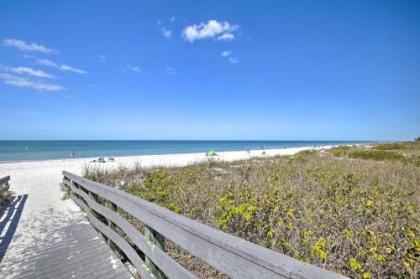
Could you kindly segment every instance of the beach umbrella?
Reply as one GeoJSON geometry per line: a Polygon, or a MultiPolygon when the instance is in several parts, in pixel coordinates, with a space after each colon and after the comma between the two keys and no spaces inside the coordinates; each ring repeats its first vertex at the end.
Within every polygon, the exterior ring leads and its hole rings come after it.
{"type": "Polygon", "coordinates": [[[218,156],[217,152],[215,150],[211,150],[207,152],[207,156],[212,157],[218,156]]]}

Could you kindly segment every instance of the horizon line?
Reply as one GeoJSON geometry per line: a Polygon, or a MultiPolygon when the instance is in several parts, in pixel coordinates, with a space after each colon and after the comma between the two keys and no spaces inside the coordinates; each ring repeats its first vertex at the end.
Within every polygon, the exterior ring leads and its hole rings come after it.
{"type": "Polygon", "coordinates": [[[320,142],[324,141],[347,142],[370,142],[393,141],[410,141],[406,139],[391,140],[389,139],[362,139],[364,140],[358,139],[0,139],[0,141],[248,141],[252,142],[263,141],[281,141],[285,142],[290,141],[313,142],[320,141],[320,142]]]}

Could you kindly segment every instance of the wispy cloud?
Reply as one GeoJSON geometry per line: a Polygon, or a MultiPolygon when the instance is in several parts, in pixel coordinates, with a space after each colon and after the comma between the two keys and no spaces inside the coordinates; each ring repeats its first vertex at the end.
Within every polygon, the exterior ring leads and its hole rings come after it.
{"type": "Polygon", "coordinates": [[[142,73],[142,69],[140,67],[131,65],[130,64],[126,64],[125,66],[120,68],[120,70],[125,72],[129,71],[138,73],[142,73]]]}
{"type": "Polygon", "coordinates": [[[235,36],[231,33],[225,33],[223,34],[216,39],[219,40],[230,41],[235,39],[235,36]]]}
{"type": "Polygon", "coordinates": [[[2,45],[4,46],[17,48],[23,51],[30,52],[40,52],[46,54],[52,54],[57,53],[57,51],[40,44],[34,43],[32,42],[28,43],[24,41],[15,39],[5,39],[2,41],[2,45]]]}
{"type": "Polygon", "coordinates": [[[51,67],[58,69],[62,71],[67,71],[76,73],[81,74],[87,74],[87,72],[83,70],[67,65],[63,64],[60,64],[47,59],[41,59],[37,61],[38,64],[46,66],[51,67]]]}
{"type": "Polygon", "coordinates": [[[36,56],[31,55],[27,54],[24,54],[23,57],[27,59],[36,59],[36,56]]]}
{"type": "MultiPolygon", "coordinates": [[[[172,38],[173,33],[172,30],[167,27],[164,26],[160,20],[158,20],[157,23],[164,38],[168,39],[168,40],[172,38]]],[[[173,16],[170,20],[172,23],[175,19],[173,16]],[[171,19],[173,18],[174,20],[171,19]]]]}
{"type": "Polygon", "coordinates": [[[102,53],[99,57],[100,64],[101,63],[105,63],[106,62],[106,58],[108,58],[103,54],[102,53]]]}
{"type": "Polygon", "coordinates": [[[230,50],[225,50],[227,51],[223,51],[221,54],[221,56],[226,57],[230,56],[232,53],[232,51],[230,50]]]}
{"type": "Polygon", "coordinates": [[[0,79],[6,84],[18,87],[29,88],[41,91],[60,91],[66,89],[66,88],[60,85],[51,83],[47,83],[42,81],[36,80],[30,80],[30,79],[14,75],[7,73],[0,73],[0,79]]]}
{"type": "Polygon", "coordinates": [[[55,78],[54,76],[45,72],[41,70],[36,70],[29,67],[14,67],[16,68],[11,68],[10,71],[19,74],[25,74],[36,77],[43,78],[55,78]]]}
{"type": "Polygon", "coordinates": [[[239,25],[228,23],[230,22],[224,21],[220,22],[216,20],[210,20],[206,23],[201,23],[188,26],[184,29],[182,35],[187,41],[192,42],[203,39],[216,38],[219,40],[232,40],[235,38],[233,34],[239,27],[239,25]]]}
{"type": "Polygon", "coordinates": [[[221,54],[222,57],[226,57],[229,62],[229,63],[233,64],[237,64],[241,62],[240,61],[238,58],[232,56],[233,52],[234,51],[228,50],[224,51],[221,54]]]}
{"type": "Polygon", "coordinates": [[[163,36],[167,39],[170,39],[172,36],[172,31],[168,29],[164,28],[166,27],[161,27],[161,31],[163,36]]]}
{"type": "Polygon", "coordinates": [[[27,75],[40,78],[54,78],[56,77],[52,75],[41,70],[37,70],[29,67],[13,67],[2,65],[0,63],[0,72],[5,72],[18,74],[23,75],[27,75]]]}
{"type": "Polygon", "coordinates": [[[232,64],[239,64],[240,62],[240,60],[238,58],[230,57],[229,56],[228,61],[232,64]]]}

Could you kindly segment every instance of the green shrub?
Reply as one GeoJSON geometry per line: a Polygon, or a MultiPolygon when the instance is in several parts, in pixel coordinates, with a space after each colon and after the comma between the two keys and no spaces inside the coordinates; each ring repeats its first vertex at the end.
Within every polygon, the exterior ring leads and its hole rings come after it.
{"type": "Polygon", "coordinates": [[[305,158],[305,157],[314,155],[318,154],[319,151],[317,150],[307,149],[309,150],[304,150],[297,152],[294,156],[298,158],[305,158]]]}
{"type": "Polygon", "coordinates": [[[390,151],[397,149],[402,149],[401,145],[397,144],[386,145],[381,145],[375,146],[371,149],[361,148],[339,147],[328,150],[328,153],[338,157],[346,157],[356,159],[369,160],[384,161],[382,160],[397,161],[407,163],[414,162],[405,156],[401,154],[396,151],[390,151]]]}
{"type": "Polygon", "coordinates": [[[173,198],[168,191],[171,187],[170,185],[171,181],[171,176],[167,171],[163,170],[156,170],[156,171],[149,173],[143,183],[143,185],[138,184],[134,182],[129,183],[127,190],[128,192],[141,198],[161,205],[175,212],[179,212],[182,210],[178,207],[176,199],[173,198]]]}
{"type": "MultiPolygon", "coordinates": [[[[414,164],[401,164],[397,162],[415,158],[419,149],[404,148],[402,155],[397,151],[370,149],[362,147],[339,147],[324,153],[304,152],[297,156],[247,160],[229,163],[217,162],[217,170],[206,163],[177,168],[142,170],[125,170],[112,173],[96,172],[94,178],[109,185],[121,185],[121,180],[126,181],[123,190],[166,207],[183,215],[300,260],[344,274],[352,278],[418,278],[420,270],[419,256],[420,250],[420,225],[418,214],[420,208],[418,196],[420,189],[420,168],[414,164]]],[[[168,253],[174,254],[183,266],[190,267],[202,278],[208,277],[209,270],[187,257],[177,257],[179,251],[170,246],[168,253]]],[[[409,145],[416,148],[420,145],[409,145]]]]}
{"type": "Polygon", "coordinates": [[[378,160],[376,161],[389,160],[405,162],[406,157],[398,153],[392,151],[378,150],[352,150],[347,153],[347,155],[351,158],[357,159],[372,160],[378,160]]]}
{"type": "Polygon", "coordinates": [[[347,154],[347,152],[352,148],[349,146],[338,146],[340,147],[336,147],[329,149],[328,148],[328,153],[332,154],[336,156],[342,156],[346,154],[347,154]]]}
{"type": "Polygon", "coordinates": [[[386,144],[379,144],[374,146],[373,149],[378,150],[401,150],[406,148],[406,144],[402,143],[388,143],[386,144]]]}

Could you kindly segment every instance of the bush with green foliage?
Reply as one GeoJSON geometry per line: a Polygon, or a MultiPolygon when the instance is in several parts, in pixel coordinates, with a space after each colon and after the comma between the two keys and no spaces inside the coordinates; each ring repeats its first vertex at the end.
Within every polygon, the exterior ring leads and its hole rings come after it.
{"type": "MultiPolygon", "coordinates": [[[[142,198],[152,201],[193,219],[306,262],[355,278],[419,278],[420,230],[419,214],[420,166],[402,161],[401,156],[408,157],[420,150],[403,149],[405,153],[374,148],[354,147],[341,147],[325,152],[302,152],[295,156],[245,160],[231,163],[217,162],[211,165],[206,163],[176,168],[138,169],[113,172],[88,171],[86,175],[106,184],[120,187],[122,179],[127,182],[122,189],[142,198]]],[[[192,269],[200,278],[221,277],[210,274],[207,267],[198,264],[189,257],[176,257],[179,251],[170,246],[170,253],[183,265],[192,269]]],[[[420,145],[410,145],[416,148],[420,145]]]]}
{"type": "Polygon", "coordinates": [[[402,142],[400,143],[387,143],[377,144],[371,147],[372,148],[361,146],[363,147],[351,147],[343,146],[330,149],[328,152],[333,155],[339,157],[344,157],[356,159],[370,160],[385,161],[383,160],[399,162],[405,164],[412,164],[420,166],[420,142],[402,142]]]}

